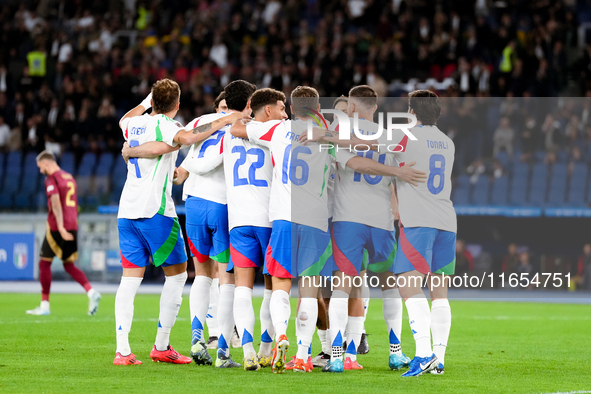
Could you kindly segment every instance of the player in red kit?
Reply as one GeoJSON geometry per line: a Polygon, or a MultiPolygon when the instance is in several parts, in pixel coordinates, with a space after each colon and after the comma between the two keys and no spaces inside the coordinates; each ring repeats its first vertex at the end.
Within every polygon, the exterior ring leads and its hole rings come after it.
{"type": "Polygon", "coordinates": [[[49,151],[43,151],[37,157],[37,164],[42,174],[46,175],[45,186],[48,202],[48,218],[46,235],[41,249],[39,267],[39,273],[42,290],[42,298],[41,305],[35,309],[26,311],[27,314],[38,315],[50,315],[49,296],[52,278],[51,269],[52,260],[56,256],[62,260],[66,272],[86,290],[89,300],[88,315],[96,314],[101,296],[90,284],[84,273],[73,265],[78,258],[77,245],[77,220],[78,208],[76,183],[72,175],[60,169],[53,154],[49,151]]]}

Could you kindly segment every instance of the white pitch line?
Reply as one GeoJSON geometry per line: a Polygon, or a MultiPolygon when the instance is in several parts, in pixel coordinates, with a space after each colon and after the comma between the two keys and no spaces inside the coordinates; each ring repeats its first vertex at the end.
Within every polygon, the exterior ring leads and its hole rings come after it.
{"type": "MultiPolygon", "coordinates": [[[[94,324],[98,322],[111,322],[115,321],[115,317],[111,318],[100,318],[102,319],[94,318],[83,319],[81,318],[68,318],[57,320],[32,320],[10,321],[0,321],[0,325],[5,324],[36,324],[59,323],[67,322],[74,323],[89,323],[94,324]]],[[[149,318],[145,319],[134,319],[133,322],[156,322],[159,320],[156,318],[149,318]]],[[[189,321],[189,318],[179,318],[177,317],[176,321],[189,321]]]]}
{"type": "Polygon", "coordinates": [[[575,391],[563,392],[545,393],[540,393],[543,394],[586,394],[591,393],[591,391],[585,390],[581,391],[575,391]]]}

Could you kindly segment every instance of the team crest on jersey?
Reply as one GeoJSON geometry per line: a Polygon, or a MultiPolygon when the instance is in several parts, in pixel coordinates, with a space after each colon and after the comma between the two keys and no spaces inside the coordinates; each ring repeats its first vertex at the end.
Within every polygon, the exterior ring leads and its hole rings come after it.
{"type": "Polygon", "coordinates": [[[27,264],[28,252],[28,247],[26,243],[14,243],[13,255],[14,265],[17,269],[22,269],[26,268],[27,264]]]}

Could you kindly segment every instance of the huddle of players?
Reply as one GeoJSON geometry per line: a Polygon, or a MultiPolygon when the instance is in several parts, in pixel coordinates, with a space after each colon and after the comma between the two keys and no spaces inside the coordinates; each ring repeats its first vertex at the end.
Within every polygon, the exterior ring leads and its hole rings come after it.
{"type": "MultiPolygon", "coordinates": [[[[191,358],[180,355],[171,348],[167,339],[180,305],[182,285],[186,279],[186,257],[179,245],[183,243],[169,193],[173,184],[185,182],[183,196],[186,201],[186,224],[189,247],[196,263],[196,276],[190,292],[192,335],[191,357],[198,365],[214,363],[206,349],[203,333],[216,261],[219,266],[220,289],[217,318],[220,331],[215,367],[240,367],[230,357],[228,344],[235,324],[242,340],[245,370],[257,370],[270,365],[275,373],[284,372],[289,344],[286,333],[291,311],[289,296],[292,278],[300,278],[296,329],[298,348],[292,367],[295,372],[311,372],[310,348],[318,315],[318,281],[300,279],[321,276],[359,276],[368,268],[377,273],[383,286],[394,273],[439,274],[442,267],[453,271],[452,260],[435,250],[440,230],[455,235],[455,220],[446,228],[437,228],[426,243],[423,235],[405,238],[399,271],[395,270],[396,243],[391,202],[395,198],[393,181],[396,176],[398,188],[424,188],[426,173],[413,168],[415,157],[427,153],[409,147],[421,143],[395,134],[403,153],[413,151],[405,162],[392,154],[370,151],[357,153],[322,143],[346,146],[369,143],[357,138],[340,142],[330,130],[339,130],[336,123],[307,140],[308,119],[317,117],[320,109],[318,92],[310,87],[297,87],[291,94],[292,121],[286,121],[284,93],[270,89],[259,89],[245,81],[232,81],[224,90],[228,113],[207,114],[190,122],[190,131],[171,119],[176,113],[180,91],[174,81],[164,80],[155,83],[151,96],[122,119],[121,126],[129,146],[122,151],[129,160],[129,172],[120,207],[120,237],[124,272],[116,303],[118,342],[115,364],[139,364],[126,342],[133,314],[133,298],[150,255],[155,265],[163,265],[167,279],[163,288],[157,338],[150,357],[155,361],[189,363],[191,358]],[[257,355],[252,344],[255,318],[252,302],[252,290],[256,271],[262,267],[265,278],[265,291],[261,314],[261,346],[257,355]],[[153,209],[142,216],[126,214],[127,183],[141,185],[143,199],[152,199],[153,209]],[[192,145],[182,165],[175,170],[176,152],[181,145],[192,145]],[[126,238],[137,239],[135,247],[144,250],[142,257],[134,256],[126,238]],[[143,162],[152,162],[148,172],[153,177],[138,177],[143,162]],[[176,97],[175,107],[159,108],[159,102],[176,97]],[[138,116],[149,108],[148,101],[154,104],[153,114],[138,116]],[[362,267],[364,249],[369,257],[369,266],[362,267]],[[130,278],[136,279],[130,292],[125,289],[130,278]],[[148,186],[160,193],[148,193],[148,186]],[[334,193],[329,186],[334,178],[334,193]],[[131,226],[133,231],[121,232],[131,226]]],[[[443,373],[443,358],[450,324],[444,323],[447,335],[436,334],[426,300],[420,288],[403,290],[417,346],[417,355],[412,362],[400,350],[403,289],[383,287],[384,313],[390,339],[390,368],[397,369],[411,365],[406,377],[433,370],[443,373]],[[434,337],[436,355],[431,352],[430,329],[434,337]]],[[[331,372],[362,368],[355,360],[364,322],[361,288],[347,287],[344,280],[332,293],[328,309],[331,356],[322,371],[331,372]],[[343,365],[342,346],[345,329],[348,342],[343,365]]],[[[358,113],[360,133],[370,137],[380,128],[373,120],[378,95],[369,86],[359,86],[350,91],[347,114],[358,113]]],[[[428,189],[445,189],[441,203],[449,208],[450,177],[454,146],[448,138],[447,166],[444,159],[429,167],[428,189]],[[437,187],[431,175],[438,176],[437,187]]],[[[432,138],[446,138],[433,123],[425,125],[432,138]]],[[[444,288],[433,306],[432,316],[438,300],[447,302],[444,288]]],[[[400,203],[405,227],[407,210],[400,203]]],[[[408,218],[417,207],[409,205],[408,218]]],[[[431,92],[424,99],[437,99],[431,92]]]]}

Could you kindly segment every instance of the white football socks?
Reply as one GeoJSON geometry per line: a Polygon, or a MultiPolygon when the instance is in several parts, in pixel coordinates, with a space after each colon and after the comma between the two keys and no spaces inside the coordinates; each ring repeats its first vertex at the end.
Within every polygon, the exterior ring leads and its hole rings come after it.
{"type": "Polygon", "coordinates": [[[382,292],[383,298],[383,316],[387,326],[390,348],[390,354],[394,354],[401,355],[401,344],[402,318],[403,308],[402,299],[400,296],[398,288],[394,289],[386,290],[382,292]]]}
{"type": "Polygon", "coordinates": [[[206,322],[208,330],[209,337],[219,337],[219,328],[217,322],[217,313],[219,298],[219,278],[214,278],[211,283],[210,290],[209,306],[206,317],[206,322]]]}
{"type": "Polygon", "coordinates": [[[278,340],[281,335],[286,335],[287,327],[291,313],[291,309],[289,297],[289,294],[283,290],[277,290],[272,293],[270,304],[270,311],[271,317],[275,331],[276,340],[278,340]]]}
{"type": "Polygon", "coordinates": [[[205,276],[196,276],[190,290],[190,310],[192,334],[192,344],[204,341],[203,335],[204,323],[205,321],[210,299],[210,290],[212,279],[205,276]]]}
{"type": "Polygon", "coordinates": [[[311,346],[318,316],[318,302],[316,298],[308,298],[301,298],[300,305],[297,315],[296,322],[298,330],[298,345],[297,358],[307,361],[310,347],[311,346]]]}
{"type": "Polygon", "coordinates": [[[121,282],[116,294],[115,305],[116,331],[117,347],[116,352],[120,353],[123,357],[129,355],[131,351],[128,338],[132,323],[134,312],[134,299],[143,278],[137,277],[121,277],[121,282]]]}
{"type": "Polygon", "coordinates": [[[362,288],[362,293],[364,309],[364,322],[363,333],[366,333],[365,326],[365,321],[367,316],[369,304],[370,302],[370,287],[364,284],[362,288]]]}
{"type": "Polygon", "coordinates": [[[328,330],[322,330],[318,329],[317,332],[318,337],[320,341],[322,347],[322,351],[326,354],[330,354],[331,350],[331,348],[327,340],[328,330]]]}
{"type": "Polygon", "coordinates": [[[252,297],[253,291],[250,287],[239,286],[241,287],[236,287],[235,292],[233,308],[235,322],[242,344],[244,357],[252,357],[256,355],[253,345],[253,339],[252,334],[254,331],[255,319],[255,315],[252,302],[252,297]]]}
{"type": "Polygon", "coordinates": [[[233,308],[235,288],[235,284],[225,284],[220,286],[220,294],[218,308],[218,316],[217,318],[220,331],[220,336],[218,340],[218,354],[221,350],[226,356],[230,355],[229,347],[234,328],[234,323],[233,308]]]}
{"type": "Polygon", "coordinates": [[[432,301],[431,312],[431,329],[433,340],[433,351],[441,364],[444,364],[444,360],[451,324],[451,311],[448,299],[437,299],[432,301]]]}
{"type": "Polygon", "coordinates": [[[155,345],[157,351],[164,351],[168,349],[170,333],[171,329],[174,325],[182,302],[182,292],[188,276],[186,271],[183,273],[171,276],[166,276],[161,295],[160,306],[159,320],[155,345]]]}
{"type": "Polygon", "coordinates": [[[331,349],[331,362],[337,359],[342,359],[342,346],[344,333],[347,325],[348,313],[348,308],[349,294],[339,290],[334,290],[332,294],[329,306],[329,319],[330,323],[329,332],[329,337],[331,349]]]}
{"type": "Polygon", "coordinates": [[[273,347],[273,340],[275,332],[271,317],[270,310],[270,302],[272,294],[272,290],[268,289],[265,289],[263,299],[260,310],[261,336],[261,342],[259,350],[259,353],[263,355],[270,355],[273,347]]]}
{"type": "Polygon", "coordinates": [[[416,344],[416,348],[415,357],[429,357],[433,354],[431,346],[431,334],[430,330],[431,322],[429,306],[428,302],[424,295],[420,294],[412,297],[406,300],[406,305],[409,317],[409,322],[416,344]]]}
{"type": "Polygon", "coordinates": [[[348,316],[347,327],[347,348],[345,353],[345,357],[349,357],[352,361],[356,361],[357,351],[361,338],[363,331],[364,324],[365,318],[362,316],[348,316]]]}

